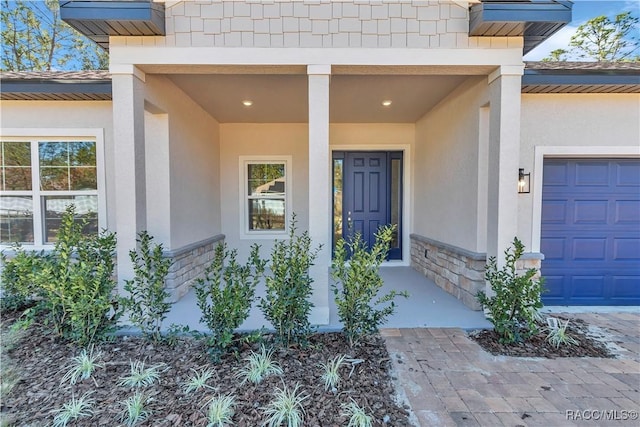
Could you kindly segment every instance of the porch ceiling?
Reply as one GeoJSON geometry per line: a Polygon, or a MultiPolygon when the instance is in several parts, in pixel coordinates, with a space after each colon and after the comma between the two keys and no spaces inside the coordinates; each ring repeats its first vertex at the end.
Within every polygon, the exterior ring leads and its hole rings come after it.
{"type": "MultiPolygon", "coordinates": [[[[181,89],[221,123],[304,123],[308,121],[308,99],[307,76],[299,74],[266,75],[262,74],[173,74],[168,77],[181,89]],[[246,99],[254,103],[249,107],[243,105],[246,99]]],[[[331,77],[330,108],[330,122],[335,123],[414,123],[468,77],[462,75],[334,75],[331,77]],[[383,100],[391,100],[392,104],[387,107],[382,106],[383,100]]]]}

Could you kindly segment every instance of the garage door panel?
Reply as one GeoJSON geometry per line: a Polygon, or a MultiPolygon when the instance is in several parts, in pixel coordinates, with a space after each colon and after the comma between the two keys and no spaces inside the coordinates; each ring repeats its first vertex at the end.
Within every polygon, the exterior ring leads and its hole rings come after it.
{"type": "Polygon", "coordinates": [[[553,164],[546,164],[544,169],[545,181],[545,185],[549,187],[557,186],[564,187],[568,186],[569,174],[568,164],[556,163],[553,164]]]}
{"type": "Polygon", "coordinates": [[[612,287],[611,292],[612,298],[623,299],[632,299],[637,298],[637,276],[616,276],[618,275],[612,277],[612,287]]]}
{"type": "Polygon", "coordinates": [[[574,203],[574,213],[573,222],[576,224],[607,224],[608,212],[608,200],[576,200],[574,203]]]}
{"type": "Polygon", "coordinates": [[[542,212],[542,223],[547,224],[564,224],[566,220],[567,215],[566,214],[568,201],[566,200],[548,200],[543,207],[542,212]]]}
{"type": "Polygon", "coordinates": [[[640,261],[640,238],[618,238],[613,240],[613,261],[640,261]]]}
{"type": "Polygon", "coordinates": [[[634,187],[640,188],[640,174],[637,165],[632,162],[616,162],[615,167],[615,172],[616,180],[615,182],[617,186],[634,187]]]}
{"type": "Polygon", "coordinates": [[[583,298],[600,299],[605,292],[605,285],[606,277],[602,275],[601,276],[595,275],[583,276],[578,275],[569,277],[570,289],[569,298],[583,298]]]}
{"type": "Polygon", "coordinates": [[[564,281],[565,277],[562,275],[554,275],[550,273],[544,276],[544,289],[543,296],[546,298],[557,298],[564,299],[564,281]]]}
{"type": "Polygon", "coordinates": [[[607,187],[609,186],[610,179],[609,174],[609,162],[585,161],[577,161],[574,166],[575,176],[575,186],[578,187],[590,186],[607,187]]]}
{"type": "Polygon", "coordinates": [[[572,240],[570,260],[579,261],[606,261],[606,254],[607,238],[576,238],[572,240]]]}
{"type": "Polygon", "coordinates": [[[640,303],[640,160],[628,159],[545,159],[543,182],[543,193],[541,249],[546,258],[542,261],[542,274],[546,280],[547,293],[543,294],[543,303],[550,305],[635,305],[640,303]]]}
{"type": "Polygon", "coordinates": [[[614,202],[614,213],[615,211],[614,220],[614,225],[636,225],[640,226],[640,200],[618,200],[614,202]]]}
{"type": "Polygon", "coordinates": [[[541,240],[541,249],[544,254],[546,260],[551,261],[555,260],[562,261],[565,257],[565,246],[566,238],[547,238],[541,240]]]}

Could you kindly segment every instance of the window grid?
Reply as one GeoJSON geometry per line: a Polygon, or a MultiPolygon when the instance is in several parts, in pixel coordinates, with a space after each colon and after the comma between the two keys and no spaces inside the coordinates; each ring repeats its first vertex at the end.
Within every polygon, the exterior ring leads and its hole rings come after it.
{"type": "Polygon", "coordinates": [[[242,218],[241,227],[241,236],[248,239],[261,238],[272,238],[276,236],[287,238],[291,216],[291,196],[292,192],[291,161],[290,156],[258,156],[254,157],[240,156],[240,177],[242,184],[243,194],[240,200],[242,218]],[[278,165],[282,167],[283,176],[276,177],[272,176],[259,180],[260,186],[251,181],[250,168],[255,165],[278,165]],[[266,214],[267,220],[257,228],[253,228],[254,208],[269,204],[267,211],[276,211],[278,215],[269,217],[270,214],[266,214]],[[272,193],[270,188],[256,194],[252,191],[252,187],[263,187],[268,185],[276,187],[283,186],[282,191],[275,189],[272,193]],[[276,224],[273,229],[268,226],[276,224]]]}
{"type": "MultiPolygon", "coordinates": [[[[90,138],[65,138],[25,138],[21,139],[3,138],[1,142],[30,142],[31,190],[4,190],[4,178],[5,174],[4,167],[2,168],[3,186],[0,190],[0,196],[31,197],[33,236],[33,241],[20,243],[41,247],[52,243],[54,239],[48,239],[45,234],[46,220],[46,212],[44,208],[46,197],[63,196],[94,196],[96,208],[94,214],[97,218],[96,223],[96,230],[104,226],[103,212],[101,207],[103,198],[99,193],[100,185],[98,171],[101,161],[99,154],[101,148],[97,141],[90,138]],[[75,142],[81,142],[93,144],[95,166],[88,166],[70,165],[69,151],[67,148],[66,166],[59,166],[67,169],[79,167],[96,170],[95,189],[85,190],[71,190],[69,183],[66,190],[41,190],[40,145],[44,143],[69,144],[75,142]]],[[[12,244],[8,241],[0,241],[0,246],[12,244]]],[[[5,158],[3,153],[3,165],[5,158]]]]}

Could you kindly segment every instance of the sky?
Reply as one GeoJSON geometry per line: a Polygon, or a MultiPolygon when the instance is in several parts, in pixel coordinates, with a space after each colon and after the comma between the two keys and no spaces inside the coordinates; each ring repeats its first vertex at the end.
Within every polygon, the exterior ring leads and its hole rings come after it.
{"type": "Polygon", "coordinates": [[[573,0],[572,21],[556,33],[525,56],[523,60],[530,61],[535,61],[540,60],[548,55],[551,51],[561,48],[568,48],[569,42],[577,27],[589,20],[601,15],[605,15],[611,18],[622,12],[631,11],[633,16],[640,16],[640,0],[629,0],[625,1],[613,0],[573,0]]]}

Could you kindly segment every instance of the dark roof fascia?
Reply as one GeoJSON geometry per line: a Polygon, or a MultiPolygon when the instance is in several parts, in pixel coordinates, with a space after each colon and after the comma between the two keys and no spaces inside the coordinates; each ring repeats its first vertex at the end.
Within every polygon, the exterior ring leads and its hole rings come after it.
{"type": "Polygon", "coordinates": [[[640,85],[640,73],[636,70],[586,70],[582,69],[564,70],[543,70],[525,69],[522,79],[522,85],[624,85],[640,85]]]}
{"type": "Polygon", "coordinates": [[[572,18],[572,2],[564,0],[515,0],[511,1],[485,0],[480,3],[472,5],[470,9],[469,36],[522,36],[524,40],[524,54],[529,52],[553,34],[570,22],[572,18]]]}
{"type": "Polygon", "coordinates": [[[60,15],[62,20],[107,50],[109,46],[109,36],[148,36],[165,35],[165,8],[164,3],[157,3],[150,0],[114,0],[110,1],[98,0],[69,0],[60,2],[60,15]]]}
{"type": "Polygon", "coordinates": [[[110,78],[103,80],[67,80],[63,81],[59,80],[43,79],[2,79],[0,89],[0,97],[4,99],[10,98],[13,95],[30,95],[37,97],[40,95],[48,95],[47,99],[55,98],[66,99],[72,94],[85,95],[92,95],[102,99],[111,99],[112,93],[112,83],[110,78]]]}

